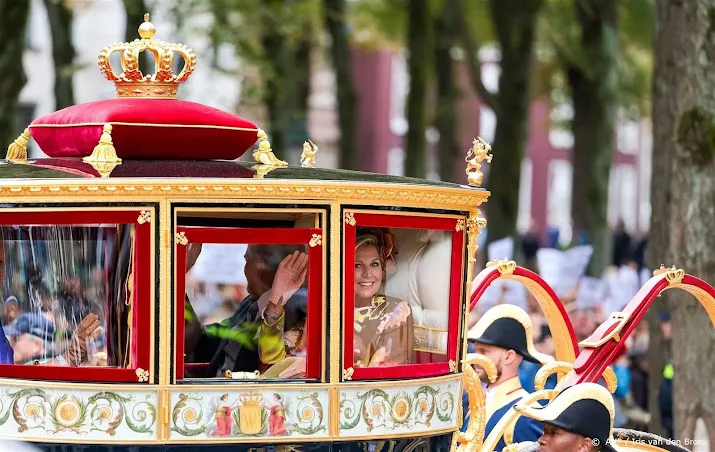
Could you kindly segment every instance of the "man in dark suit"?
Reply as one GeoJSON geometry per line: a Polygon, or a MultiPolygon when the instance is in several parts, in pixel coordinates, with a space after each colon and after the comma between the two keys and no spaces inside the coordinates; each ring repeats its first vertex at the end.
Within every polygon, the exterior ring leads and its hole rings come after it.
{"type": "MultiPolygon", "coordinates": [[[[227,370],[233,372],[253,372],[262,368],[259,357],[257,336],[258,328],[266,321],[266,299],[275,302],[279,300],[284,304],[286,329],[305,318],[307,302],[305,291],[299,291],[305,280],[305,270],[307,266],[307,256],[304,245],[249,245],[246,252],[246,263],[244,271],[246,276],[248,296],[241,302],[233,315],[219,324],[202,325],[194,313],[189,300],[186,300],[185,343],[185,362],[202,363],[209,362],[208,369],[201,375],[184,374],[190,378],[203,378],[223,377],[227,370]],[[298,261],[297,266],[286,267],[280,264],[286,261],[298,261]]],[[[187,251],[187,273],[195,263],[201,251],[201,244],[192,244],[187,251]]]]}

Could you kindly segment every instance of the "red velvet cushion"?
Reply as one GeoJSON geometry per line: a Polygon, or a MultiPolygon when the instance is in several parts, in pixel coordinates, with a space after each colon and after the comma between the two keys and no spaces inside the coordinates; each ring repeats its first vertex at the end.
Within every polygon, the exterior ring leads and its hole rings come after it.
{"type": "Polygon", "coordinates": [[[43,151],[51,157],[82,157],[90,155],[99,141],[104,124],[112,124],[112,138],[118,157],[126,159],[236,159],[257,141],[257,128],[255,124],[238,116],[202,104],[176,99],[116,98],[75,105],[36,119],[30,126],[31,135],[43,151]]]}

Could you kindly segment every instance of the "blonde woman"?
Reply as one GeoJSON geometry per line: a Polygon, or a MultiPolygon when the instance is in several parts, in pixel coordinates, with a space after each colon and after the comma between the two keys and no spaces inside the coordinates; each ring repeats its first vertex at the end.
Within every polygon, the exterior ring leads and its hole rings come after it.
{"type": "Polygon", "coordinates": [[[396,252],[394,235],[387,228],[359,228],[356,243],[354,269],[355,273],[354,290],[355,294],[354,309],[354,366],[359,367],[372,367],[408,364],[414,362],[413,341],[413,318],[411,308],[406,301],[383,295],[387,264],[393,264],[396,252]]]}

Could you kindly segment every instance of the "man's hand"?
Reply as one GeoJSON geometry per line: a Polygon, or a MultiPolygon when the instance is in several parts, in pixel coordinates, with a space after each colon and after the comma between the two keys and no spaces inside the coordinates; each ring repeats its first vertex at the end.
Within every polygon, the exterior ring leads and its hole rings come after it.
{"type": "Polygon", "coordinates": [[[302,286],[306,278],[307,272],[308,254],[296,251],[282,260],[278,268],[272,284],[270,303],[269,309],[274,312],[278,311],[282,311],[282,307],[293,294],[302,286]]]}
{"type": "Polygon", "coordinates": [[[86,360],[88,343],[98,337],[101,332],[101,325],[99,319],[95,314],[91,313],[86,316],[78,325],[75,330],[71,339],[69,349],[66,354],[66,360],[70,366],[80,366],[86,360]]]}

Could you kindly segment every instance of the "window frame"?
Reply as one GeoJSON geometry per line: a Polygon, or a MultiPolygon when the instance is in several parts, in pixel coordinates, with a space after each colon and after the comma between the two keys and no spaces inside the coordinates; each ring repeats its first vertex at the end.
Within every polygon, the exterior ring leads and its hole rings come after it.
{"type": "Polygon", "coordinates": [[[352,374],[348,379],[357,380],[408,378],[419,378],[445,375],[455,371],[458,353],[463,301],[464,264],[465,222],[463,217],[434,215],[426,216],[421,213],[364,211],[356,209],[343,209],[343,257],[342,267],[343,351],[342,355],[343,380],[347,369],[352,369],[352,374]],[[445,361],[440,363],[408,364],[385,367],[354,367],[354,352],[352,347],[354,336],[354,268],[356,233],[358,227],[382,227],[394,229],[419,229],[448,231],[452,233],[452,242],[448,320],[447,331],[447,355],[445,361]]]}
{"type": "Polygon", "coordinates": [[[133,266],[130,271],[134,288],[131,300],[130,317],[128,321],[132,326],[132,333],[129,339],[130,357],[130,366],[125,368],[88,366],[72,367],[40,365],[0,364],[0,377],[60,381],[123,382],[143,381],[153,383],[155,375],[153,363],[154,333],[152,309],[155,277],[153,267],[153,239],[154,233],[151,219],[156,217],[155,208],[147,206],[134,208],[123,208],[119,210],[84,210],[77,208],[62,210],[53,209],[43,210],[0,212],[0,226],[65,226],[72,227],[112,225],[135,225],[134,239],[133,266]]]}
{"type": "MultiPolygon", "coordinates": [[[[175,285],[174,293],[175,335],[174,374],[176,383],[185,383],[195,381],[217,380],[213,378],[184,378],[184,344],[186,277],[186,256],[188,245],[193,243],[212,244],[225,244],[308,245],[308,270],[307,285],[308,295],[306,321],[305,327],[307,336],[306,375],[305,379],[291,379],[285,381],[322,380],[324,313],[324,288],[323,279],[324,267],[323,232],[321,228],[299,228],[277,227],[259,228],[227,227],[177,226],[175,235],[174,274],[175,285]]],[[[228,382],[233,380],[227,380],[218,379],[222,382],[228,382]]]]}

